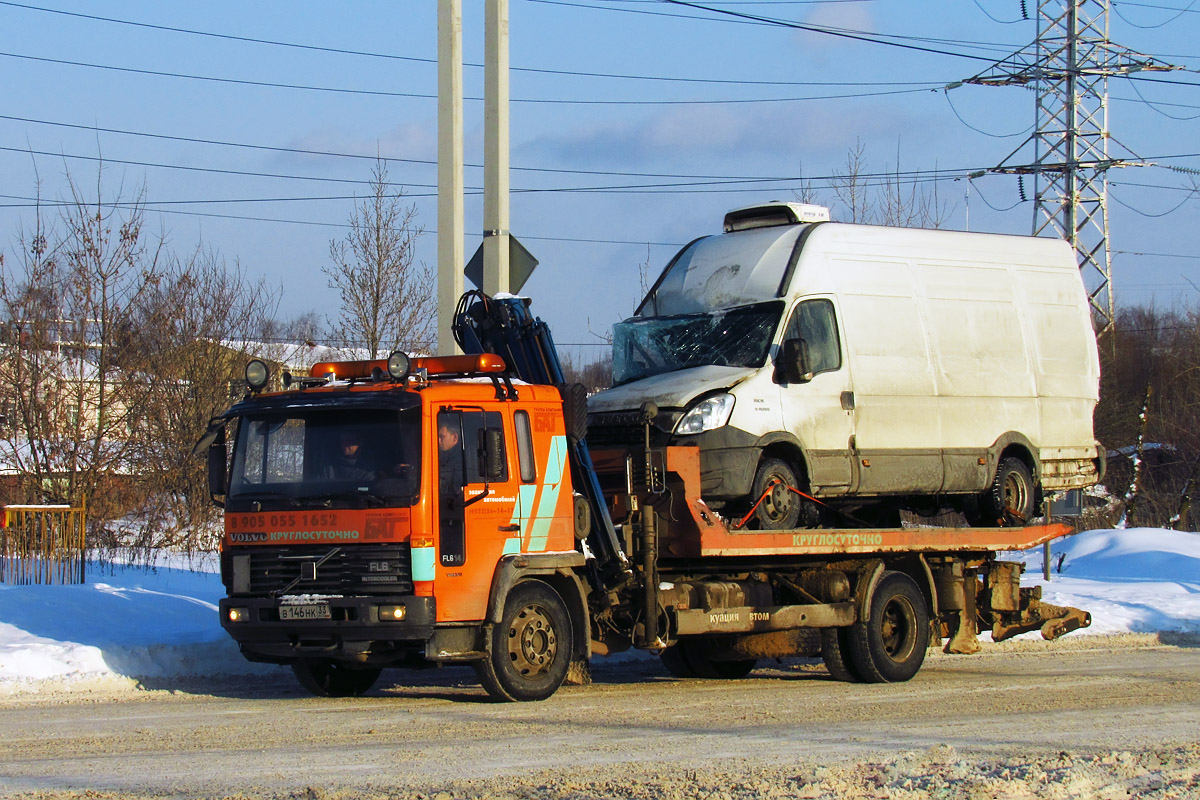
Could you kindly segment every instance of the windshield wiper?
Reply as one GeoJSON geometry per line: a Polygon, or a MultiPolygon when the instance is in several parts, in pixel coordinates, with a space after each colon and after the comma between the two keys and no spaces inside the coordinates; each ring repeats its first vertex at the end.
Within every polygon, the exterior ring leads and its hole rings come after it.
{"type": "Polygon", "coordinates": [[[230,496],[227,500],[240,501],[284,501],[291,507],[298,507],[297,499],[289,493],[277,491],[255,491],[253,492],[239,492],[230,496]]]}
{"type": "Polygon", "coordinates": [[[387,499],[372,492],[359,490],[344,490],[346,491],[324,493],[320,494],[303,496],[299,501],[310,507],[332,507],[332,503],[336,501],[360,501],[367,505],[374,507],[383,507],[389,504],[387,499]]]}

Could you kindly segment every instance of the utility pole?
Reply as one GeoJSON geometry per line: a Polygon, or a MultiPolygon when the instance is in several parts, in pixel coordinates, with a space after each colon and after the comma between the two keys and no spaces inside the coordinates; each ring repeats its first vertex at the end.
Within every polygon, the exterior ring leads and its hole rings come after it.
{"type": "Polygon", "coordinates": [[[510,257],[509,170],[510,145],[509,134],[509,27],[508,0],[487,0],[485,30],[485,163],[482,291],[489,295],[510,292],[510,257]]]}
{"type": "Polygon", "coordinates": [[[464,287],[462,270],[464,262],[464,198],[462,27],[461,0],[439,0],[438,11],[438,212],[437,265],[438,283],[437,296],[438,318],[437,331],[439,355],[452,355],[460,352],[453,336],[453,314],[464,287]]]}
{"type": "Polygon", "coordinates": [[[1107,78],[1136,72],[1179,69],[1110,42],[1108,34],[1109,0],[1038,0],[1037,37],[1031,48],[1023,49],[963,83],[986,85],[1034,85],[1036,100],[1035,133],[990,172],[1034,176],[1034,236],[1048,231],[1068,241],[1075,250],[1099,334],[1112,328],[1115,312],[1112,288],[1107,197],[1107,171],[1115,167],[1148,165],[1145,161],[1111,158],[1109,147],[1107,78]],[[1022,165],[1004,164],[1032,140],[1034,147],[1034,163],[1022,165]]]}

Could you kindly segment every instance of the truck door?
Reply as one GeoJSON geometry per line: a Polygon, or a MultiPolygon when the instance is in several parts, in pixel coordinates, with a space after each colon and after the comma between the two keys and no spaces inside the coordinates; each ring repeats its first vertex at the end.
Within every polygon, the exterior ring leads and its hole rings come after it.
{"type": "Polygon", "coordinates": [[[510,479],[506,441],[507,433],[501,412],[472,408],[443,408],[437,415],[437,521],[438,539],[435,589],[438,621],[480,619],[485,611],[494,568],[506,545],[508,522],[514,511],[516,491],[510,479]]]}
{"type": "Polygon", "coordinates": [[[857,483],[857,470],[853,451],[855,428],[854,394],[850,371],[844,355],[834,302],[829,297],[805,298],[795,306],[786,326],[783,341],[799,340],[804,353],[807,372],[800,381],[780,384],[781,408],[786,429],[795,435],[806,449],[811,489],[828,496],[853,492],[857,483]]]}

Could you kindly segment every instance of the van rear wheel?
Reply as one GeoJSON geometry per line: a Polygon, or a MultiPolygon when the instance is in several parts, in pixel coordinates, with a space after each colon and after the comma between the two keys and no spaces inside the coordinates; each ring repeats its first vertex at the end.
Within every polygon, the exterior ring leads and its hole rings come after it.
{"type": "Polygon", "coordinates": [[[991,524],[999,524],[1007,526],[1020,526],[1029,525],[1036,513],[1036,486],[1028,466],[1019,458],[1008,456],[1000,460],[992,486],[986,491],[982,500],[986,521],[991,524]]]}
{"type": "Polygon", "coordinates": [[[797,476],[792,467],[784,461],[774,458],[764,458],[760,463],[752,487],[751,503],[757,503],[753,512],[753,521],[759,530],[786,530],[798,527],[802,509],[802,498],[792,490],[797,486],[797,476]]]}

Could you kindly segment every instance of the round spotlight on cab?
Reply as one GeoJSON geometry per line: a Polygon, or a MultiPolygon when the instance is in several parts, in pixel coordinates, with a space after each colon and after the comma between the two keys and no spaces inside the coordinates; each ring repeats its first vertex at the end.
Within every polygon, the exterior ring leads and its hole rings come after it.
{"type": "Polygon", "coordinates": [[[407,380],[411,370],[411,362],[409,356],[405,352],[397,350],[392,352],[387,359],[387,368],[389,376],[393,379],[399,381],[407,380]]]}
{"type": "Polygon", "coordinates": [[[247,364],[245,370],[245,378],[247,385],[251,390],[256,392],[262,390],[266,385],[269,379],[269,369],[265,363],[258,359],[254,359],[247,364]]]}

